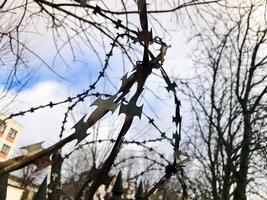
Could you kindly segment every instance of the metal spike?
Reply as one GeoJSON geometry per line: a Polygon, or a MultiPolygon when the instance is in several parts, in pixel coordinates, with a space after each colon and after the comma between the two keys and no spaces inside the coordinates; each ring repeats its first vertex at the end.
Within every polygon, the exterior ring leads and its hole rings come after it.
{"type": "Polygon", "coordinates": [[[122,175],[121,171],[120,171],[117,177],[116,181],[112,190],[113,196],[114,197],[116,197],[116,200],[122,199],[121,198],[121,196],[123,193],[122,177],[122,175]]]}
{"type": "Polygon", "coordinates": [[[143,41],[147,43],[150,42],[154,41],[153,40],[153,35],[152,30],[150,31],[144,31],[138,32],[138,37],[139,41],[143,41]]]}
{"type": "Polygon", "coordinates": [[[46,176],[39,188],[37,192],[33,198],[33,200],[46,200],[47,184],[47,176],[46,176]]]}
{"type": "Polygon", "coordinates": [[[119,113],[121,113],[119,114],[123,113],[127,116],[125,117],[131,118],[135,116],[137,116],[141,119],[142,112],[143,106],[143,105],[139,107],[137,106],[136,106],[135,102],[130,102],[126,105],[122,103],[120,109],[119,113]]]}
{"type": "Polygon", "coordinates": [[[118,92],[118,93],[121,92],[125,93],[125,94],[129,92],[130,91],[130,87],[134,84],[135,80],[135,73],[137,72],[134,72],[127,78],[128,73],[127,73],[121,78],[122,84],[121,82],[121,86],[118,92]]]}
{"type": "Polygon", "coordinates": [[[121,84],[121,88],[120,86],[119,92],[120,92],[124,91],[126,86],[128,82],[127,75],[129,73],[126,73],[121,79],[122,83],[121,84]]]}
{"type": "Polygon", "coordinates": [[[86,116],[86,115],[81,118],[78,123],[77,122],[73,128],[75,129],[75,131],[74,137],[78,140],[76,144],[76,145],[80,143],[82,140],[88,136],[87,131],[94,123],[102,117],[109,111],[114,112],[118,106],[114,101],[116,97],[116,95],[113,96],[107,99],[103,100],[100,98],[96,99],[96,101],[90,106],[94,105],[98,106],[97,107],[91,114],[88,118],[86,122],[84,120],[86,116]]]}
{"type": "Polygon", "coordinates": [[[89,135],[86,133],[88,128],[86,125],[86,122],[85,124],[84,120],[86,116],[85,114],[79,121],[79,122],[74,125],[73,127],[75,130],[75,135],[74,133],[76,140],[77,138],[77,141],[76,145],[80,143],[80,142],[89,135]]]}
{"type": "Polygon", "coordinates": [[[119,106],[115,103],[114,102],[115,98],[116,100],[116,95],[113,96],[109,98],[104,100],[99,97],[91,106],[94,105],[98,106],[99,112],[103,110],[106,111],[111,111],[113,113],[116,109],[119,106]]]}
{"type": "Polygon", "coordinates": [[[173,121],[177,126],[181,121],[181,117],[177,116],[175,116],[173,117],[173,121]]]}
{"type": "Polygon", "coordinates": [[[171,91],[175,92],[175,87],[176,89],[177,85],[175,82],[171,82],[166,86],[168,87],[165,87],[169,93],[171,91]]]}
{"type": "Polygon", "coordinates": [[[143,184],[141,180],[140,182],[136,192],[135,197],[136,200],[143,200],[143,192],[144,194],[143,188],[143,184]]]}
{"type": "Polygon", "coordinates": [[[149,33],[148,29],[148,25],[147,12],[147,5],[146,0],[139,0],[138,3],[139,16],[141,25],[142,31],[138,33],[138,37],[140,41],[144,41],[146,43],[151,42],[153,41],[152,30],[149,33]]]}

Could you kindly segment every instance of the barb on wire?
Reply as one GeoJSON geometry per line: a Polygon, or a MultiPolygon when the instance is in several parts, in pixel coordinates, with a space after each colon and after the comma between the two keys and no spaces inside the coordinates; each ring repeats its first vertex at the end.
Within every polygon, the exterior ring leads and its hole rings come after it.
{"type": "MultiPolygon", "coordinates": [[[[82,190],[85,188],[88,183],[89,178],[85,183],[76,200],[82,198],[83,193],[85,199],[92,199],[96,191],[105,179],[108,174],[117,155],[120,149],[124,139],[125,134],[127,133],[131,126],[135,116],[141,117],[142,110],[142,106],[140,107],[136,106],[137,101],[142,93],[144,85],[148,76],[149,76],[152,71],[152,68],[149,62],[148,45],[148,41],[141,38],[145,44],[143,56],[143,62],[138,62],[135,68],[135,71],[132,76],[133,79],[127,78],[129,79],[123,79],[123,85],[121,88],[125,89],[122,94],[117,100],[122,98],[128,93],[130,88],[132,87],[134,82],[138,82],[137,83],[136,91],[127,104],[121,104],[120,111],[119,113],[125,113],[125,120],[114,145],[108,157],[100,169],[100,175],[98,179],[92,183],[88,191],[82,193],[82,190]]],[[[147,32],[147,29],[142,31],[147,32]]],[[[140,16],[141,20],[143,18],[140,16]]],[[[143,5],[146,6],[146,4],[143,5]]]]}
{"type": "Polygon", "coordinates": [[[112,96],[109,94],[99,93],[100,92],[92,93],[88,93],[91,92],[87,90],[84,92],[80,93],[75,96],[71,97],[71,96],[67,98],[64,100],[56,102],[49,102],[48,104],[40,105],[33,107],[32,107],[29,109],[22,111],[10,114],[7,118],[4,119],[4,121],[11,119],[17,116],[23,116],[28,113],[32,113],[37,111],[41,109],[48,108],[54,108],[56,106],[61,105],[67,103],[71,103],[73,100],[78,99],[82,101],[81,97],[86,96],[86,97],[93,96],[97,97],[101,96],[108,97],[112,96]]]}
{"type": "MultiPolygon", "coordinates": [[[[37,151],[33,151],[28,146],[28,154],[0,163],[0,175],[19,169],[29,164],[34,164],[39,168],[49,166],[50,156],[56,152],[69,142],[77,140],[76,147],[63,158],[67,159],[74,152],[86,145],[95,143],[108,142],[113,143],[113,147],[103,164],[97,169],[95,165],[91,170],[91,173],[87,176],[81,189],[75,199],[79,200],[83,198],[88,199],[93,199],[94,194],[103,183],[107,185],[110,183],[110,178],[109,173],[112,167],[117,166],[127,159],[145,158],[151,162],[147,168],[139,174],[139,176],[151,170],[160,170],[153,166],[158,165],[165,168],[165,175],[145,194],[144,199],[148,199],[154,191],[162,186],[171,176],[175,174],[179,177],[185,191],[186,191],[186,185],[182,180],[184,173],[182,168],[185,161],[181,161],[180,154],[181,126],[180,103],[175,90],[177,85],[171,81],[165,70],[162,67],[168,47],[161,38],[152,36],[152,30],[149,32],[148,23],[148,17],[146,0],[138,0],[138,8],[141,27],[141,30],[135,31],[124,25],[122,21],[109,16],[105,13],[103,9],[97,6],[93,7],[86,4],[83,6],[88,6],[93,9],[93,14],[98,15],[112,22],[117,29],[122,29],[127,33],[121,34],[117,34],[116,38],[108,35],[109,31],[105,32],[100,24],[93,24],[89,21],[84,19],[78,19],[92,25],[112,40],[111,47],[105,58],[105,63],[96,80],[89,87],[86,91],[75,96],[59,102],[52,102],[10,115],[9,119],[15,116],[22,115],[33,112],[47,107],[51,107],[66,103],[71,103],[64,115],[61,130],[59,135],[60,141],[45,149],[40,149],[37,151]],[[144,114],[150,124],[159,132],[161,137],[142,141],[129,141],[125,140],[125,136],[132,125],[135,116],[141,118],[143,111],[143,105],[138,106],[137,103],[143,92],[147,79],[154,69],[160,69],[162,77],[167,85],[166,90],[173,93],[174,98],[174,102],[176,106],[173,121],[176,128],[172,138],[167,137],[166,133],[160,130],[152,118],[144,114]],[[117,45],[123,48],[119,40],[125,36],[135,43],[138,42],[143,49],[142,61],[137,61],[132,72],[123,76],[121,82],[121,86],[117,92],[112,94],[89,93],[95,89],[100,80],[104,77],[114,50],[117,45]],[[116,139],[107,139],[92,141],[79,145],[89,134],[88,129],[110,112],[114,112],[119,107],[119,114],[123,113],[125,116],[120,130],[116,139]],[[82,117],[73,127],[74,133],[62,139],[69,114],[75,107],[79,103],[85,100],[89,96],[94,96],[98,97],[92,105],[96,108],[89,114],[82,117]],[[144,156],[130,156],[114,164],[114,162],[123,144],[132,144],[140,146],[154,153],[167,163],[167,166],[159,162],[155,159],[144,156]],[[174,146],[174,152],[173,163],[165,158],[164,154],[157,151],[153,148],[148,146],[147,143],[167,140],[174,146]],[[153,43],[161,45],[160,52],[156,57],[149,49],[149,45],[153,43]],[[106,98],[100,98],[103,94],[106,98]]],[[[56,4],[43,0],[35,0],[44,9],[44,5],[49,5],[56,9],[73,17],[73,13],[66,10],[60,6],[67,6],[67,4],[56,4]]],[[[137,174],[133,179],[138,177],[137,174]]],[[[46,9],[45,12],[50,12],[46,9]]]]}
{"type": "Polygon", "coordinates": [[[105,63],[103,68],[102,69],[99,73],[98,77],[97,78],[93,84],[89,85],[89,89],[88,89],[80,96],[78,100],[73,103],[68,109],[64,115],[64,119],[63,119],[61,128],[60,135],[59,134],[60,140],[62,138],[64,130],[65,130],[65,125],[67,122],[68,115],[71,110],[80,102],[84,101],[84,100],[87,96],[87,95],[91,90],[95,89],[95,88],[97,84],[100,80],[101,78],[105,76],[105,72],[108,67],[109,63],[109,61],[113,53],[113,51],[116,46],[116,44],[119,38],[123,37],[128,34],[118,34],[117,36],[111,44],[111,48],[109,52],[106,55],[105,63]]]}
{"type": "MultiPolygon", "coordinates": [[[[124,144],[132,144],[143,147],[151,152],[155,153],[157,155],[161,158],[168,163],[170,163],[168,159],[163,155],[165,154],[160,153],[153,148],[151,147],[146,146],[147,143],[152,143],[159,142],[165,139],[163,138],[156,138],[154,139],[139,141],[124,140],[123,143],[124,144]]],[[[101,139],[97,140],[89,141],[79,145],[71,151],[69,153],[65,154],[64,159],[68,159],[74,152],[79,150],[83,148],[83,147],[91,144],[100,143],[106,142],[115,143],[115,140],[113,139],[101,139]]]]}
{"type": "Polygon", "coordinates": [[[136,175],[128,178],[127,180],[130,181],[131,180],[135,180],[139,178],[139,177],[143,177],[145,173],[151,172],[154,171],[160,171],[164,170],[161,168],[157,168],[153,167],[150,165],[147,167],[145,167],[147,168],[136,175]]]}
{"type": "Polygon", "coordinates": [[[129,161],[129,160],[140,159],[140,158],[143,159],[151,161],[153,165],[156,164],[162,167],[165,167],[165,165],[158,161],[152,158],[150,158],[147,156],[139,156],[135,155],[137,156],[129,156],[125,158],[124,158],[118,162],[113,164],[113,166],[114,168],[118,166],[119,165],[120,165],[129,161]]]}

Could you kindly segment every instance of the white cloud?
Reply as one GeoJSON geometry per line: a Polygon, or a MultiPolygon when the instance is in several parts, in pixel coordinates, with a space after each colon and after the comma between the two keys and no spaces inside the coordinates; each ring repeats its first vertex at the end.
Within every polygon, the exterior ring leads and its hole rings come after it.
{"type": "MultiPolygon", "coordinates": [[[[63,105],[52,109],[48,108],[42,109],[34,113],[29,113],[24,116],[15,118],[24,126],[22,138],[19,142],[19,146],[25,145],[44,140],[50,145],[57,141],[64,114],[67,109],[67,105],[63,105]]],[[[34,86],[21,92],[17,100],[5,111],[15,112],[31,108],[31,107],[46,104],[51,101],[56,101],[64,99],[70,94],[69,85],[64,82],[61,83],[49,81],[38,83],[34,86]]],[[[161,29],[160,24],[164,24],[170,30],[175,30],[178,24],[171,22],[171,15],[161,15],[159,24],[155,22],[153,28],[154,32],[154,36],[166,37],[167,43],[173,45],[168,51],[164,68],[173,75],[179,75],[188,71],[184,69],[185,62],[184,59],[187,55],[185,36],[180,32],[173,32],[169,35],[164,31],[155,32],[161,29]]],[[[174,113],[173,98],[168,95],[163,88],[158,87],[166,85],[155,76],[149,79],[148,87],[165,98],[166,102],[162,103],[153,96],[147,92],[146,98],[147,102],[142,100],[140,103],[144,104],[144,110],[153,116],[147,105],[148,101],[154,108],[156,113],[160,116],[157,120],[160,124],[163,130],[170,127],[173,113],[174,113]]],[[[47,27],[46,22],[41,20],[36,29],[41,35],[33,37],[29,43],[37,53],[41,55],[50,64],[55,51],[51,31],[47,27]]],[[[67,74],[71,77],[78,77],[78,79],[91,71],[89,63],[96,63],[97,59],[88,56],[91,52],[84,55],[77,49],[77,54],[87,62],[84,66],[78,66],[84,70],[77,70],[76,66],[72,65],[70,69],[65,67],[60,61],[56,62],[57,66],[56,71],[64,76],[67,74]],[[79,72],[74,75],[75,69],[79,72]],[[86,73],[84,69],[87,69],[86,73]]],[[[119,78],[123,71],[124,71],[120,57],[120,52],[114,51],[115,52],[108,69],[108,74],[111,81],[116,80],[115,85],[120,84],[119,78]]],[[[69,47],[67,47],[61,52],[68,63],[72,63],[72,58],[69,47]]],[[[38,74],[48,79],[53,78],[50,71],[44,67],[39,70],[38,74]]],[[[130,16],[132,21],[138,25],[139,21],[138,17],[130,16]]],[[[104,135],[108,132],[109,127],[106,124],[102,131],[104,135]]],[[[102,49],[97,46],[103,61],[105,57],[102,49]]],[[[131,64],[127,63],[127,70],[132,68],[131,64]]],[[[136,10],[136,5],[132,4],[132,9],[136,10]]],[[[77,85],[77,79],[74,79],[73,83],[77,85]]],[[[153,136],[154,130],[153,130],[148,134],[153,136]]],[[[147,126],[147,122],[144,122],[143,126],[147,126]]],[[[158,45],[153,45],[157,48],[161,47],[158,45]]],[[[152,4],[149,9],[154,9],[152,4]]],[[[114,133],[118,133],[118,127],[114,133]]],[[[140,129],[138,126],[136,122],[135,126],[140,129]]],[[[83,50],[86,47],[82,45],[83,50]]],[[[92,41],[95,46],[96,42],[92,41]]],[[[143,116],[142,121],[146,118],[143,116]]],[[[110,87],[109,83],[106,87],[110,87]]],[[[89,79],[88,77],[83,79],[89,79]]],[[[108,39],[106,42],[109,43],[108,39]]],[[[117,4],[112,4],[113,6],[117,4]]],[[[88,111],[87,109],[84,113],[88,111]]]]}
{"type": "MultiPolygon", "coordinates": [[[[58,136],[60,129],[62,119],[67,105],[61,105],[55,107],[52,109],[48,107],[48,108],[41,109],[33,113],[29,113],[22,116],[15,117],[14,119],[23,125],[23,129],[18,146],[30,144],[35,142],[46,141],[46,144],[51,144],[58,140],[58,136]]],[[[18,96],[12,104],[10,104],[5,113],[7,114],[16,113],[20,111],[26,110],[39,105],[44,105],[50,102],[50,101],[55,102],[66,98],[70,92],[67,86],[60,83],[49,81],[39,83],[32,87],[20,92],[18,96]]]]}

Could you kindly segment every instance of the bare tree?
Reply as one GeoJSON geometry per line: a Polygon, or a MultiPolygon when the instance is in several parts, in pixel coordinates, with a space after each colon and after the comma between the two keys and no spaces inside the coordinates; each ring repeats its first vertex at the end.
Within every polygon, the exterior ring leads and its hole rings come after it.
{"type": "MultiPolygon", "coordinates": [[[[148,19],[152,19],[153,31],[157,32],[158,27],[165,32],[165,28],[153,14],[172,13],[183,8],[213,3],[218,1],[179,1],[172,4],[162,4],[166,1],[152,1],[149,10],[145,0],[136,1],[132,4],[127,1],[115,1],[111,3],[106,1],[56,1],[36,0],[14,1],[5,0],[0,6],[3,13],[12,17],[14,13],[19,13],[18,23],[12,24],[11,33],[16,35],[15,41],[29,53],[59,77],[65,79],[57,71],[54,66],[58,57],[68,66],[68,58],[62,54],[64,48],[68,48],[71,53],[72,60],[76,60],[77,54],[76,49],[83,49],[87,57],[91,56],[86,50],[93,52],[101,64],[101,68],[95,82],[91,83],[85,91],[73,97],[69,97],[59,102],[53,102],[35,107],[31,107],[27,110],[11,114],[9,118],[35,112],[40,109],[56,106],[65,103],[70,103],[62,121],[62,126],[59,135],[60,140],[48,148],[41,148],[39,152],[31,153],[28,149],[28,154],[15,158],[0,164],[0,174],[4,174],[24,167],[30,164],[35,164],[39,170],[51,164],[50,156],[59,152],[66,144],[76,140],[79,145],[89,134],[88,130],[92,127],[108,113],[113,112],[120,106],[118,113],[124,115],[118,130],[112,130],[116,138],[109,141],[113,144],[104,158],[103,164],[95,163],[97,151],[94,147],[90,148],[92,155],[92,164],[95,170],[91,173],[86,175],[85,179],[75,199],[93,199],[99,187],[109,179],[109,174],[124,144],[132,144],[141,146],[156,154],[165,164],[158,163],[156,159],[146,158],[153,164],[157,164],[164,168],[160,178],[154,182],[143,198],[148,199],[155,191],[164,186],[173,175],[177,175],[182,186],[183,194],[186,194],[186,186],[183,180],[184,172],[183,167],[184,161],[180,150],[181,128],[180,102],[177,95],[175,83],[171,81],[163,67],[164,57],[168,48],[162,36],[153,36],[148,19]],[[140,99],[142,99],[148,77],[152,74],[152,71],[158,71],[167,85],[166,90],[172,94],[175,107],[173,111],[173,116],[170,120],[173,125],[173,129],[169,135],[161,130],[155,123],[154,119],[143,113],[143,106],[138,106],[140,99]],[[23,36],[22,24],[35,23],[39,20],[45,20],[45,25],[52,34],[56,51],[55,56],[51,64],[21,42],[20,38],[23,36]],[[141,118],[142,113],[155,130],[160,133],[160,137],[141,141],[126,141],[126,135],[132,126],[135,116],[141,118]],[[119,90],[110,80],[107,71],[111,57],[117,48],[123,53],[123,60],[127,59],[126,63],[132,66],[127,68],[128,74],[124,75],[119,83],[121,83],[119,90]],[[94,108],[87,116],[85,115],[73,126],[71,134],[65,137],[64,132],[69,114],[77,105],[90,95],[98,98],[93,102],[94,108]],[[171,160],[166,159],[163,152],[158,152],[151,147],[144,145],[150,142],[160,142],[165,139],[173,150],[171,160]],[[96,88],[97,84],[104,76],[115,89],[115,93],[112,89],[110,94],[105,94],[99,87],[96,93],[91,92],[96,88]],[[151,45],[159,45],[160,51],[153,52],[151,45]],[[111,8],[119,2],[119,7],[114,12],[111,8]],[[136,18],[129,15],[139,17],[140,25],[136,25],[136,18]],[[96,46],[103,49],[100,53],[96,46]],[[126,18],[122,21],[121,16],[126,18]]],[[[40,193],[44,196],[46,187],[45,181],[40,193]]],[[[92,137],[91,143],[101,142],[92,137]]],[[[60,181],[57,180],[53,188],[57,188],[60,181]]],[[[123,64],[121,72],[126,71],[123,64]]],[[[56,169],[54,160],[52,167],[56,169]]],[[[145,171],[141,169],[141,176],[145,171]]]]}
{"type": "Polygon", "coordinates": [[[10,12],[3,11],[2,8],[7,2],[6,0],[0,8],[0,16],[1,20],[0,21],[1,25],[0,30],[0,80],[1,78],[0,87],[0,101],[5,105],[1,105],[1,109],[3,109],[15,98],[17,93],[24,88],[28,81],[29,81],[31,69],[29,65],[27,51],[25,47],[27,42],[17,36],[20,35],[19,31],[14,24],[16,24],[22,29],[26,27],[26,25],[20,24],[16,18],[10,18],[11,16],[10,12]]]}
{"type": "Polygon", "coordinates": [[[44,172],[42,171],[35,171],[35,169],[34,165],[30,165],[26,167],[21,170],[19,176],[21,179],[22,188],[26,188],[28,185],[33,184],[37,184],[41,182],[39,181],[43,178],[44,172]]]}
{"type": "Polygon", "coordinates": [[[188,97],[191,103],[191,108],[195,121],[191,121],[189,128],[188,140],[192,148],[192,156],[199,162],[192,168],[202,172],[202,176],[194,180],[195,186],[199,188],[201,192],[200,196],[204,199],[225,199],[244,200],[255,195],[265,200],[264,185],[260,177],[266,176],[266,157],[261,153],[266,151],[266,98],[267,90],[266,81],[267,77],[266,64],[266,47],[267,31],[266,16],[262,13],[266,5],[264,1],[256,1],[250,4],[246,2],[235,7],[231,4],[224,4],[222,10],[217,7],[207,9],[205,14],[199,13],[200,24],[193,23],[193,27],[199,32],[196,36],[198,44],[195,53],[196,69],[197,76],[189,81],[181,81],[183,93],[188,97]]]}

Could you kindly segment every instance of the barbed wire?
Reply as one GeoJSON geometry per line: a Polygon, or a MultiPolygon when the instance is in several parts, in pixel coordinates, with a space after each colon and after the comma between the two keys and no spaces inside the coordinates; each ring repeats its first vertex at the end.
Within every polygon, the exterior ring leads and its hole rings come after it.
{"type": "MultiPolygon", "coordinates": [[[[79,94],[74,97],[70,97],[65,100],[55,103],[51,102],[42,106],[33,107],[25,111],[23,111],[10,115],[8,119],[10,119],[15,116],[23,115],[27,113],[31,113],[44,108],[57,106],[68,102],[72,103],[64,114],[64,118],[62,122],[61,130],[59,136],[60,140],[62,139],[69,114],[79,102],[83,102],[87,96],[100,96],[100,93],[88,94],[96,88],[97,83],[105,76],[105,72],[108,67],[110,59],[113,54],[113,50],[118,45],[122,47],[118,40],[126,36],[134,43],[140,42],[138,43],[144,47],[143,56],[143,60],[136,63],[135,70],[131,77],[132,79],[128,78],[122,85],[122,88],[114,95],[105,96],[110,98],[115,97],[112,103],[116,105],[121,104],[120,113],[125,113],[125,119],[117,139],[107,139],[88,142],[82,145],[86,145],[95,143],[108,142],[115,143],[109,155],[102,166],[99,169],[99,177],[93,181],[87,193],[85,194],[87,198],[93,197],[95,192],[105,179],[111,167],[118,164],[114,164],[115,159],[123,144],[132,144],[140,146],[151,152],[155,153],[162,159],[168,163],[167,166],[160,164],[160,165],[165,167],[165,174],[146,194],[144,199],[147,199],[155,190],[159,188],[174,174],[178,172],[181,177],[185,176],[180,163],[180,154],[181,126],[180,103],[175,89],[176,85],[174,82],[171,82],[169,77],[162,66],[166,50],[163,49],[167,46],[166,45],[161,38],[157,37],[152,38],[152,32],[148,32],[147,21],[147,17],[146,4],[140,9],[140,17],[142,29],[142,32],[135,31],[124,25],[121,20],[113,19],[105,14],[100,7],[95,6],[93,10],[93,14],[101,16],[114,24],[116,29],[122,28],[126,33],[120,34],[113,38],[105,33],[108,38],[112,39],[110,51],[106,54],[105,63],[96,80],[91,84],[87,90],[79,94]],[[142,107],[137,107],[136,103],[143,91],[143,87],[153,68],[160,69],[163,78],[167,86],[166,88],[168,92],[172,91],[174,98],[174,103],[176,107],[174,116],[172,120],[175,125],[175,131],[172,139],[167,137],[165,132],[161,131],[152,118],[147,115],[148,123],[152,125],[160,134],[161,138],[141,141],[128,141],[123,138],[125,136],[132,124],[134,116],[141,116],[142,112],[142,107]],[[171,162],[165,158],[164,154],[157,151],[154,148],[146,146],[146,143],[161,141],[165,139],[170,142],[174,148],[173,162],[171,162]],[[148,44],[154,42],[161,45],[162,49],[159,55],[155,57],[148,49],[148,44]],[[137,83],[136,90],[134,94],[126,104],[122,104],[125,102],[125,96],[132,88],[135,82],[137,83]],[[115,99],[119,92],[123,93],[115,100],[115,99]],[[129,35],[134,34],[135,36],[129,35]]],[[[60,143],[56,144],[55,150],[61,149],[65,144],[74,139],[78,139],[78,142],[82,141],[87,135],[86,132],[90,126],[84,126],[83,117],[76,125],[76,131],[82,129],[84,135],[77,137],[78,132],[69,137],[60,143]]],[[[140,173],[142,175],[149,170],[155,169],[151,167],[160,162],[148,157],[146,158],[152,162],[147,168],[140,173]]],[[[112,108],[108,108],[105,112],[101,113],[95,120],[96,122],[112,108]]],[[[79,147],[75,148],[69,153],[65,155],[65,159],[82,146],[81,144],[79,147]]],[[[83,190],[87,185],[91,179],[89,176],[80,192],[84,194],[83,190]]],[[[35,162],[39,159],[48,155],[42,155],[42,156],[34,158],[29,162],[35,162]]],[[[42,0],[37,1],[41,3],[48,4],[49,2],[42,0]]],[[[186,191],[186,185],[181,179],[181,183],[186,191]]],[[[98,30],[103,32],[102,29],[94,24],[94,25],[98,30]]],[[[131,156],[127,159],[133,159],[138,157],[131,156]]],[[[47,152],[49,156],[53,150],[47,152]]],[[[69,13],[63,9],[59,10],[69,13]]],[[[56,4],[51,3],[54,7],[56,4]]],[[[87,21],[86,22],[91,24],[91,22],[87,21]]],[[[57,9],[59,8],[57,4],[57,9]]]]}
{"type": "Polygon", "coordinates": [[[82,96],[86,96],[87,97],[91,96],[100,97],[98,96],[110,97],[110,95],[108,94],[100,93],[98,92],[89,94],[88,90],[87,92],[86,90],[85,92],[77,94],[76,96],[70,96],[66,99],[61,101],[56,102],[52,102],[52,101],[47,104],[39,105],[35,107],[30,107],[32,108],[22,111],[21,111],[14,113],[11,114],[6,118],[3,120],[5,121],[9,119],[11,119],[18,116],[23,116],[28,113],[32,113],[37,111],[41,109],[48,108],[54,108],[56,106],[61,105],[66,103],[70,103],[74,100],[76,99],[80,99],[82,96]]]}
{"type": "Polygon", "coordinates": [[[149,165],[147,168],[136,175],[127,179],[128,181],[132,180],[136,180],[140,177],[143,177],[145,173],[151,172],[154,171],[162,171],[165,169],[163,168],[156,168],[152,166],[154,165],[149,165]]]}
{"type": "MultiPolygon", "coordinates": [[[[144,144],[148,143],[152,143],[163,140],[165,138],[156,138],[158,139],[154,139],[142,141],[131,141],[127,140],[123,141],[123,144],[134,144],[138,146],[140,146],[146,149],[150,152],[152,152],[158,155],[158,156],[169,164],[170,164],[170,161],[163,155],[165,154],[160,153],[152,147],[148,147],[144,144]]],[[[79,145],[79,146],[75,148],[71,151],[69,153],[65,154],[64,159],[68,159],[71,155],[72,154],[77,151],[81,149],[83,149],[83,147],[92,144],[106,142],[114,143],[117,141],[114,139],[98,139],[100,140],[89,141],[79,145]]]]}
{"type": "Polygon", "coordinates": [[[161,167],[165,167],[165,165],[158,161],[145,155],[144,156],[136,155],[132,155],[134,156],[129,156],[125,158],[124,158],[116,163],[113,164],[113,166],[114,168],[119,166],[120,165],[129,161],[129,160],[140,159],[148,160],[152,162],[154,164],[160,165],[161,167]]]}
{"type": "Polygon", "coordinates": [[[98,76],[93,84],[89,85],[89,90],[88,88],[84,94],[80,96],[80,98],[71,105],[68,109],[64,115],[64,118],[62,122],[61,130],[59,135],[60,139],[62,139],[63,133],[65,129],[65,125],[67,122],[68,115],[70,111],[72,111],[75,106],[80,102],[85,101],[83,100],[87,97],[86,93],[87,95],[91,90],[95,89],[95,88],[97,84],[100,80],[101,78],[105,76],[105,72],[108,67],[109,63],[109,61],[112,55],[113,55],[113,51],[116,46],[116,44],[118,40],[120,37],[123,37],[128,34],[118,34],[116,38],[114,40],[110,45],[111,45],[111,49],[110,50],[106,55],[105,63],[101,71],[100,71],[98,76]]]}

